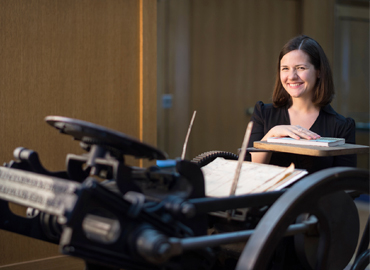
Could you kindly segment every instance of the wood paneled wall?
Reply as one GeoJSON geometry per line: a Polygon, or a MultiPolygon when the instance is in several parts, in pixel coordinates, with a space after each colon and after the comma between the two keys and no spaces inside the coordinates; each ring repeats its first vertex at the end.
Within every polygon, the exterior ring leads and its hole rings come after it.
{"type": "Polygon", "coordinates": [[[324,1],[316,0],[303,0],[302,3],[302,32],[318,41],[324,50],[331,64],[333,64],[334,56],[334,43],[335,33],[334,29],[335,13],[335,0],[328,0],[324,1]]]}
{"type": "Polygon", "coordinates": [[[164,33],[158,36],[159,60],[158,79],[159,107],[161,94],[173,94],[173,107],[168,109],[158,108],[158,146],[168,152],[171,158],[179,157],[193,110],[197,113],[189,143],[186,157],[190,159],[204,151],[221,150],[236,153],[241,144],[250,115],[246,113],[259,100],[270,102],[274,83],[278,54],[285,41],[302,32],[302,1],[272,0],[247,1],[243,0],[183,0],[179,1],[159,0],[158,29],[164,33]]]}
{"type": "MultiPolygon", "coordinates": [[[[7,162],[13,158],[12,153],[16,147],[21,146],[36,150],[45,167],[50,170],[60,170],[65,168],[65,158],[67,153],[82,153],[79,144],[66,135],[61,135],[43,121],[46,115],[60,115],[88,121],[114,129],[145,141],[150,144],[156,145],[156,105],[154,101],[156,97],[156,13],[157,1],[150,0],[2,0],[0,4],[0,52],[2,58],[0,62],[1,85],[0,98],[0,136],[1,142],[0,161],[7,162]]],[[[0,265],[4,265],[40,259],[58,254],[57,246],[2,231],[0,231],[0,265]]],[[[129,159],[133,165],[140,165],[139,160],[129,159]]],[[[23,269],[31,269],[25,264],[23,269]]]]}
{"type": "MultiPolygon", "coordinates": [[[[370,91],[370,83],[369,79],[370,69],[370,51],[369,47],[370,43],[369,2],[363,2],[362,6],[336,5],[336,22],[335,55],[333,63],[333,67],[336,89],[336,97],[333,103],[336,110],[342,114],[354,118],[358,129],[356,133],[356,144],[370,145],[369,129],[370,115],[369,111],[370,103],[369,95],[370,91]]],[[[358,155],[358,167],[362,168],[369,169],[370,165],[370,155],[358,155]]]]}
{"type": "Polygon", "coordinates": [[[187,126],[190,122],[191,112],[189,96],[190,86],[190,64],[192,60],[191,55],[190,46],[191,20],[190,22],[191,6],[189,0],[178,0],[174,1],[162,0],[158,0],[158,73],[157,80],[158,122],[158,147],[168,153],[171,158],[175,158],[181,156],[183,144],[187,130],[187,126]],[[172,108],[162,108],[162,99],[163,95],[169,95],[172,99],[172,108]]]}
{"type": "Polygon", "coordinates": [[[283,44],[289,39],[299,33],[299,23],[296,15],[300,7],[298,1],[286,1],[282,0],[274,1],[192,1],[192,33],[191,44],[192,52],[190,100],[192,109],[198,112],[192,135],[195,139],[190,142],[189,154],[196,155],[205,151],[220,150],[237,153],[237,149],[241,147],[246,126],[251,117],[245,113],[259,100],[270,103],[274,83],[278,54],[283,44]]]}

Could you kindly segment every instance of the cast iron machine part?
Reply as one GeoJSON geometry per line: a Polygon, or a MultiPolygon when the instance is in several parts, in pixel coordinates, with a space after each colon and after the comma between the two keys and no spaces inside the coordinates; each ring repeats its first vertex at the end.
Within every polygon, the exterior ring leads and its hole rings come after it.
{"type": "MultiPolygon", "coordinates": [[[[237,269],[265,269],[271,252],[266,246],[288,235],[293,236],[298,244],[297,252],[305,269],[327,269],[331,266],[346,266],[357,244],[358,220],[352,198],[344,190],[357,190],[366,194],[369,189],[369,172],[350,168],[333,168],[308,176],[287,190],[222,198],[206,198],[204,192],[204,180],[199,165],[185,160],[177,160],[176,170],[167,170],[154,166],[146,169],[133,167],[125,164],[124,155],[131,155],[139,158],[166,159],[165,153],[125,135],[84,121],[62,117],[54,116],[45,118],[47,122],[59,130],[79,141],[87,153],[81,156],[69,154],[67,158],[67,168],[65,172],[50,172],[43,168],[36,152],[22,148],[15,149],[15,160],[6,165],[8,171],[1,170],[0,185],[7,184],[6,180],[27,179],[21,172],[26,172],[44,186],[50,179],[56,183],[51,193],[62,200],[55,200],[65,206],[63,214],[55,214],[57,207],[44,210],[29,208],[30,217],[24,219],[10,212],[7,200],[0,200],[0,228],[31,237],[58,244],[62,253],[85,259],[87,269],[215,269],[219,268],[219,246],[248,241],[245,250],[241,249],[237,269]],[[242,221],[215,217],[212,213],[240,208],[248,208],[247,217],[242,221]],[[206,234],[212,227],[217,227],[212,234],[206,234]],[[333,254],[338,254],[342,259],[338,261],[333,254]],[[249,249],[254,249],[255,255],[250,255],[249,249]],[[67,188],[73,186],[72,191],[66,192],[67,188]],[[275,223],[273,227],[269,225],[272,219],[275,223]],[[96,176],[106,180],[98,181],[96,176]],[[274,221],[277,212],[281,214],[274,221]]],[[[361,269],[369,257],[367,247],[369,239],[362,239],[354,269],[361,269]]],[[[23,200],[23,204],[32,207],[32,202],[23,200]]]]}

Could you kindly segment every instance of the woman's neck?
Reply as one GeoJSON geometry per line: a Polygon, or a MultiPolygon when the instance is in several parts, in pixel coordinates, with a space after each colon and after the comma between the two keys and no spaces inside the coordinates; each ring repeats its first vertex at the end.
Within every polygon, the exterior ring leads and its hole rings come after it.
{"type": "Polygon", "coordinates": [[[310,129],[316,120],[319,115],[320,109],[320,107],[316,106],[311,102],[301,102],[301,100],[294,100],[292,105],[288,110],[291,125],[298,125],[303,127],[307,129],[310,129]]]}

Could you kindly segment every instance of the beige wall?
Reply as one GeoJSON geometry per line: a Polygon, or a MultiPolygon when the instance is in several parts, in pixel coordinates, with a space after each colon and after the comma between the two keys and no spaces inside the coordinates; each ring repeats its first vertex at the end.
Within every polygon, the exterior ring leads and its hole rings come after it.
{"type": "MultiPolygon", "coordinates": [[[[1,53],[0,70],[1,77],[0,106],[1,110],[0,119],[1,126],[0,133],[1,145],[0,160],[5,163],[12,159],[12,152],[16,147],[21,146],[36,150],[46,168],[52,170],[64,170],[66,153],[82,153],[78,143],[71,138],[60,134],[44,122],[44,117],[48,115],[58,115],[81,119],[111,128],[143,140],[151,144],[156,144],[156,105],[154,101],[156,97],[156,0],[80,0],[2,0],[0,11],[0,49],[1,53]]],[[[41,259],[58,255],[58,247],[0,230],[0,266],[41,259]]],[[[139,160],[129,159],[130,164],[140,165],[139,160]]],[[[58,266],[65,260],[59,257],[58,266]]],[[[27,270],[27,262],[20,266],[27,270]]],[[[48,267],[37,269],[53,269],[48,267]]]]}

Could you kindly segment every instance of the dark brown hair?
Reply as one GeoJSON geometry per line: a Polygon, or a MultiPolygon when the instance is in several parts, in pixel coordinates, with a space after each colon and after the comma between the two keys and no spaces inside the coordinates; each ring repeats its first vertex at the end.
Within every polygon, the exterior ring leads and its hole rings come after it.
{"type": "Polygon", "coordinates": [[[303,34],[292,39],[285,44],[280,53],[277,68],[277,73],[273,95],[273,105],[276,107],[282,107],[286,106],[290,107],[292,104],[292,99],[283,86],[280,79],[280,61],[286,54],[294,50],[302,50],[309,56],[309,60],[316,70],[320,70],[320,75],[313,90],[314,91],[313,100],[312,100],[314,104],[320,107],[324,106],[330,103],[334,96],[334,87],[331,69],[329,62],[321,46],[313,39],[303,34]]]}

